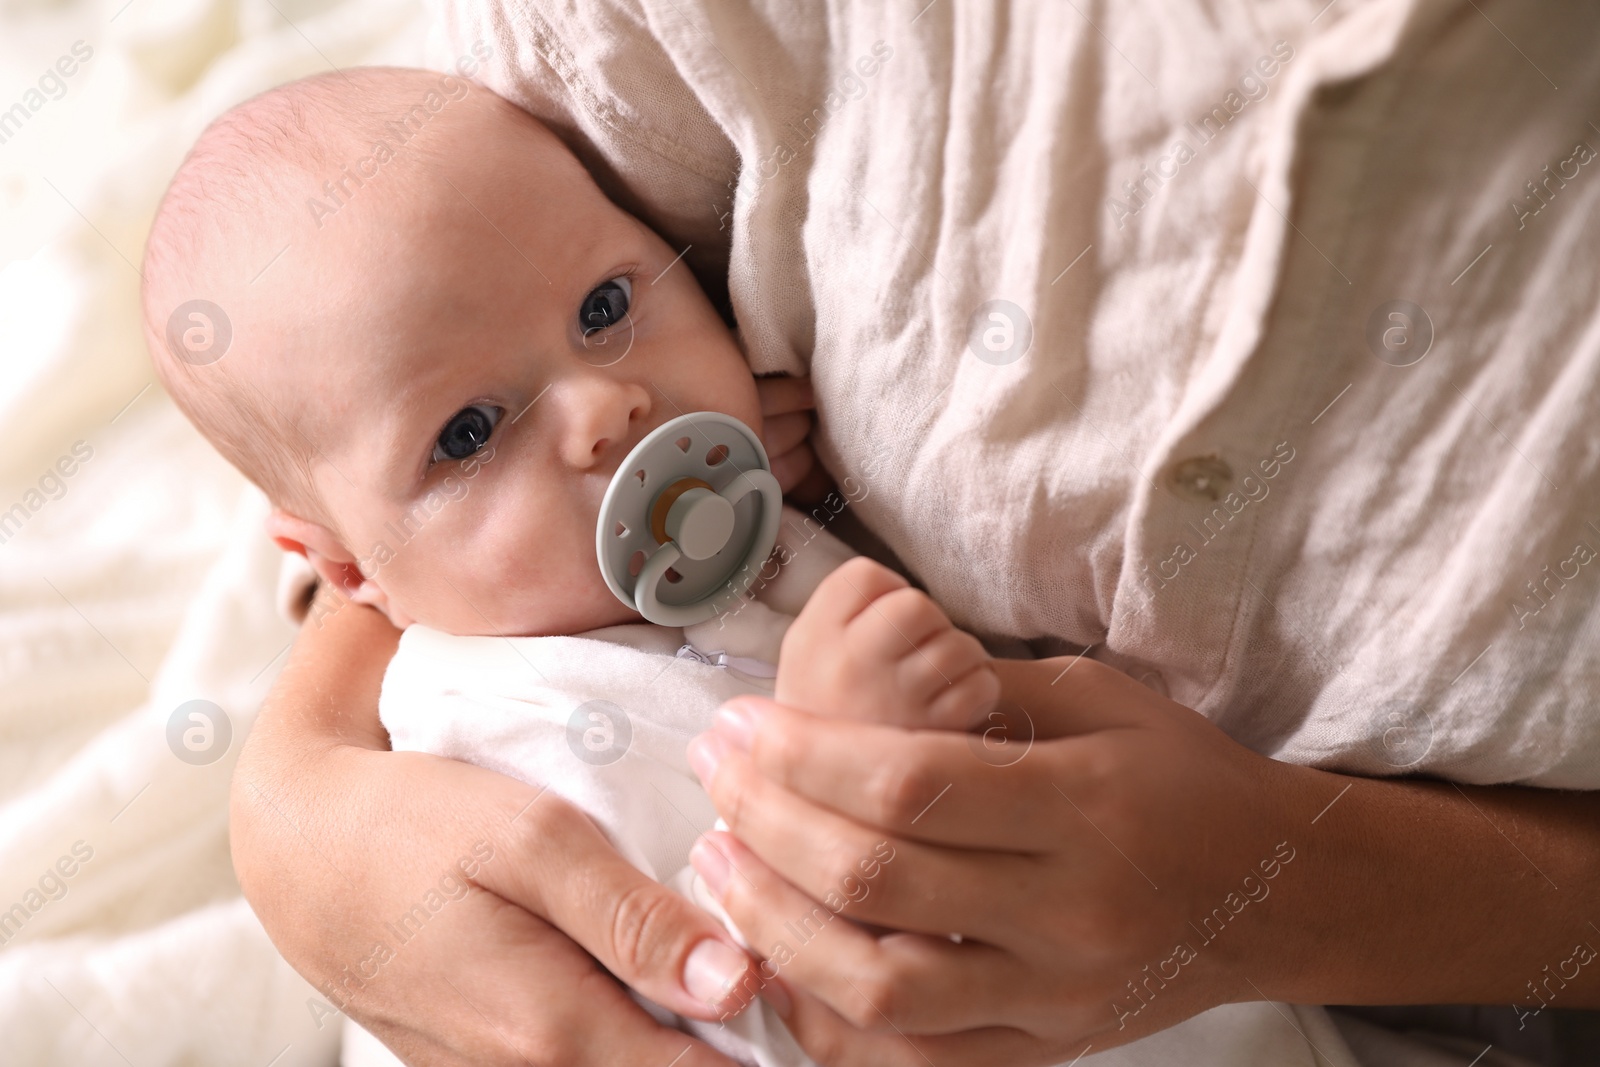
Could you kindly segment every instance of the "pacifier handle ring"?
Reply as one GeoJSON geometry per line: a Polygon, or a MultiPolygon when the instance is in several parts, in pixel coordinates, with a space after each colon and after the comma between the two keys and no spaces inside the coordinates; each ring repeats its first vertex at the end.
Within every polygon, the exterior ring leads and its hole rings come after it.
{"type": "Polygon", "coordinates": [[[743,473],[718,494],[733,505],[754,491],[762,497],[761,524],[750,551],[729,580],[732,589],[724,588],[718,595],[691,605],[666,605],[659,600],[657,593],[666,571],[683,556],[676,542],[668,541],[651,554],[640,570],[634,592],[636,609],[648,620],[663,625],[683,627],[703,621],[722,613],[722,603],[742,593],[772,550],[781,519],[782,491],[776,479],[768,470],[753,469],[743,473]]]}

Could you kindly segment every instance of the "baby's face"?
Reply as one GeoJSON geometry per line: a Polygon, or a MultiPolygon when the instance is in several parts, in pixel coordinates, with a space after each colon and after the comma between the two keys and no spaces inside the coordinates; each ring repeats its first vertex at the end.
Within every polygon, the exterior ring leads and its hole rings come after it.
{"type": "Polygon", "coordinates": [[[451,115],[425,132],[457,143],[443,164],[400,158],[387,165],[419,167],[421,192],[385,190],[381,170],[317,228],[308,223],[290,241],[301,246],[293,271],[267,270],[244,311],[255,330],[273,335],[269,396],[293,395],[293,416],[313,449],[313,479],[348,553],[383,591],[397,616],[458,634],[559,635],[639,618],[608,591],[597,566],[594,534],[602,496],[625,455],[650,430],[677,415],[702,410],[722,411],[761,431],[757,392],[741,350],[674,249],[607,199],[551,134],[543,151],[529,152],[530,134],[498,110],[451,115]]]}

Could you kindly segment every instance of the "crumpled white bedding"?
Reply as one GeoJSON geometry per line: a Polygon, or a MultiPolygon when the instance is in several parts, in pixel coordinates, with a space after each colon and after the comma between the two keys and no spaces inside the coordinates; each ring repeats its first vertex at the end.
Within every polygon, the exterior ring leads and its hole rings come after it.
{"type": "Polygon", "coordinates": [[[235,755],[293,633],[271,602],[279,554],[261,532],[266,504],[181,418],[151,379],[135,302],[143,235],[165,182],[205,121],[229,105],[281,81],[339,64],[418,61],[428,21],[415,0],[74,0],[49,6],[10,0],[0,4],[0,453],[0,1035],[0,1061],[22,1065],[330,1065],[338,1058],[338,1023],[307,1005],[314,992],[282,961],[238,892],[228,853],[226,793],[235,755]],[[202,763],[179,760],[167,739],[173,711],[190,700],[212,701],[228,717],[231,739],[183,718],[202,763]]]}

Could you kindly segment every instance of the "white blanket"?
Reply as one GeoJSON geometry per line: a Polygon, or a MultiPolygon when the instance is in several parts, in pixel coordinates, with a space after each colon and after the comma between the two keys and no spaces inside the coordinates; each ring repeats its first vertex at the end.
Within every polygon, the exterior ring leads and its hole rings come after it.
{"type": "Polygon", "coordinates": [[[238,891],[228,853],[227,792],[234,759],[293,633],[272,606],[279,552],[262,534],[265,500],[219,460],[153,384],[138,318],[136,264],[158,195],[203,124],[230,104],[287,79],[339,64],[417,61],[423,50],[426,16],[412,0],[318,0],[290,5],[250,0],[71,0],[62,4],[0,3],[0,114],[20,103],[25,117],[0,121],[0,548],[0,1062],[17,1065],[327,1067],[337,1060],[339,1027],[309,1005],[315,994],[278,955],[238,891]],[[220,707],[231,737],[183,713],[169,734],[175,712],[193,699],[220,707]]]}

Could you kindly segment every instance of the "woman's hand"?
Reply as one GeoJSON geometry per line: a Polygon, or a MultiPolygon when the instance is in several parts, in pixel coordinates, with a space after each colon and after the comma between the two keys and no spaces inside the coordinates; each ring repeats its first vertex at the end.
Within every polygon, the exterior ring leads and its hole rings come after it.
{"type": "Polygon", "coordinates": [[[808,378],[769,377],[756,379],[764,425],[762,439],[771,462],[773,473],[787,497],[800,504],[820,503],[833,486],[832,480],[818,463],[809,439],[814,423],[815,398],[808,378]]]}
{"type": "Polygon", "coordinates": [[[487,770],[422,754],[390,752],[377,715],[378,686],[399,634],[374,611],[346,603],[332,612],[314,609],[282,675],[247,742],[234,778],[231,828],[234,861],[241,885],[278,949],[323,995],[307,1007],[320,1022],[336,1025],[335,1008],[357,1019],[410,1063],[538,1065],[649,1063],[732,1067],[729,1060],[645,1014],[606,970],[675,1011],[707,1019],[744,1005],[708,963],[731,962],[734,982],[746,981],[748,960],[714,919],[627,864],[585,815],[559,798],[487,770]]]}
{"type": "Polygon", "coordinates": [[[815,1057],[828,1064],[941,1062],[1055,1063],[1130,1040],[1227,1000],[1254,998],[1238,966],[1269,911],[1303,887],[1294,859],[1305,843],[1303,832],[1284,829],[1300,770],[1266,760],[1231,741],[1208,721],[1093,660],[998,662],[1007,698],[987,736],[921,731],[808,716],[767,701],[741,700],[723,710],[715,732],[696,741],[696,752],[720,757],[707,785],[731,831],[695,848],[694,862],[739,926],[796,995],[792,1028],[815,1057]],[[834,913],[895,930],[881,934],[832,917],[834,913]]]}
{"type": "Polygon", "coordinates": [[[1600,893],[1600,794],[1354,778],[1272,761],[1242,748],[1202,717],[1093,660],[997,661],[1005,692],[1000,721],[984,736],[928,732],[811,716],[751,697],[730,703],[692,750],[719,811],[733,829],[696,846],[693,863],[794,999],[785,1021],[821,1064],[1053,1063],[1127,1042],[1221,1003],[1248,1000],[1370,1004],[1510,1002],[1525,1019],[1549,1007],[1600,1007],[1599,930],[1591,906],[1600,893]]]}

